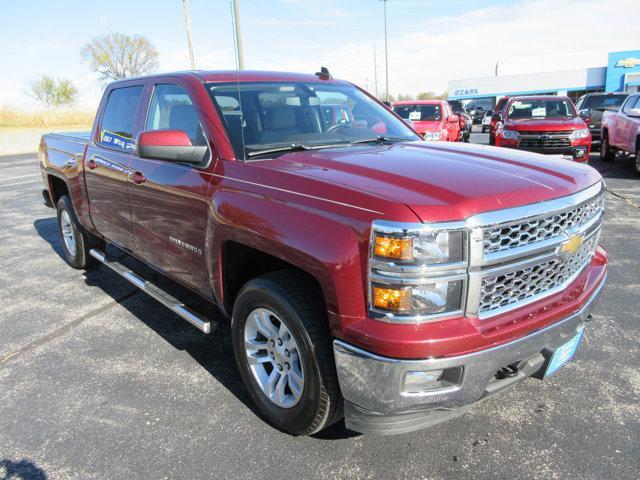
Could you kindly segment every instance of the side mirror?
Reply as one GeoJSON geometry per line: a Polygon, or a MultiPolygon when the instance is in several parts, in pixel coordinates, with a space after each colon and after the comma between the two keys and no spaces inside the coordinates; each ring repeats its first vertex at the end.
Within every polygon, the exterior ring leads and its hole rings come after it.
{"type": "Polygon", "coordinates": [[[208,146],[193,146],[186,132],[182,130],[154,130],[141,132],[138,136],[137,143],[137,153],[142,158],[159,159],[168,161],[198,164],[203,162],[207,153],[208,146]]]}
{"type": "Polygon", "coordinates": [[[496,113],[492,115],[491,120],[494,121],[498,122],[502,121],[502,115],[498,113],[496,113]]]}
{"type": "Polygon", "coordinates": [[[457,123],[459,122],[459,118],[458,115],[450,115],[447,119],[448,122],[451,123],[457,123]]]}
{"type": "Polygon", "coordinates": [[[584,109],[579,111],[579,116],[582,118],[588,118],[590,117],[589,110],[584,109]]]}

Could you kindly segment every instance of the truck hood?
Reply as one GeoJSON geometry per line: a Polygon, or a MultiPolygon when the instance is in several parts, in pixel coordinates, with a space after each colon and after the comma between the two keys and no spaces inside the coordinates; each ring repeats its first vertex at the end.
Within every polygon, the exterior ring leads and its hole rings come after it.
{"type": "Polygon", "coordinates": [[[437,132],[443,129],[442,121],[438,120],[432,121],[413,121],[413,125],[414,129],[420,133],[431,132],[437,132]]]}
{"type": "Polygon", "coordinates": [[[573,118],[562,118],[542,119],[538,120],[528,119],[506,120],[504,126],[510,130],[523,131],[560,131],[573,130],[585,128],[585,122],[579,117],[573,118]]]}
{"type": "Polygon", "coordinates": [[[326,191],[331,192],[330,185],[339,185],[366,192],[405,204],[423,221],[439,221],[460,220],[477,213],[534,203],[572,194],[599,182],[601,177],[593,168],[557,158],[550,158],[532,153],[472,144],[430,143],[417,141],[399,143],[383,146],[359,146],[289,153],[264,163],[265,167],[327,183],[326,191]]]}

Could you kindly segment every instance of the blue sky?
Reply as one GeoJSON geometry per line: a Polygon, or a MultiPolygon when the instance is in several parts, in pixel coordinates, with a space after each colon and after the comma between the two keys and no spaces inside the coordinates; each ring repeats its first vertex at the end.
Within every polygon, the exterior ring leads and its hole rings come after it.
{"type": "MultiPolygon", "coordinates": [[[[605,65],[607,51],[640,48],[640,11],[635,0],[609,0],[604,10],[602,2],[594,0],[443,1],[388,0],[390,74],[390,92],[445,91],[448,79],[489,76],[498,59],[505,73],[517,73],[534,69],[563,69],[605,65]]],[[[142,34],[149,38],[160,52],[160,71],[188,69],[188,56],[181,0],[135,1],[61,1],[51,2],[0,0],[0,104],[29,105],[34,104],[25,94],[26,82],[39,73],[72,78],[81,91],[80,104],[94,106],[103,88],[80,59],[79,50],[89,38],[113,31],[142,34]]],[[[377,0],[239,0],[246,68],[314,72],[321,65],[327,65],[335,75],[374,90],[373,43],[378,47],[378,90],[384,90],[382,1],[377,0]]],[[[225,69],[235,67],[229,0],[190,0],[196,67],[207,69],[225,69]]]]}

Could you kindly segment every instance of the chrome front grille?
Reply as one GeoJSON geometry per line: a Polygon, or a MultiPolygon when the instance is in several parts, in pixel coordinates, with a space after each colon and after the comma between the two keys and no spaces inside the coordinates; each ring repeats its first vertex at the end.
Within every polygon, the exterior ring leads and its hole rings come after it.
{"type": "Polygon", "coordinates": [[[573,195],[535,204],[480,214],[466,220],[471,228],[469,250],[469,272],[467,290],[466,315],[485,319],[520,307],[560,291],[571,283],[590,261],[596,249],[604,211],[604,185],[599,183],[573,195]]]}
{"type": "Polygon", "coordinates": [[[603,207],[604,195],[600,193],[598,197],[590,199],[574,208],[555,214],[522,222],[488,228],[483,231],[483,246],[485,254],[497,252],[538,242],[558,236],[567,229],[584,225],[602,213],[603,207]]]}
{"type": "Polygon", "coordinates": [[[541,263],[537,263],[520,269],[483,278],[481,285],[481,294],[479,311],[485,315],[491,311],[524,301],[531,297],[545,293],[549,293],[571,280],[588,262],[595,251],[597,244],[598,234],[592,234],[590,238],[584,242],[579,250],[571,255],[563,255],[541,263]]]}

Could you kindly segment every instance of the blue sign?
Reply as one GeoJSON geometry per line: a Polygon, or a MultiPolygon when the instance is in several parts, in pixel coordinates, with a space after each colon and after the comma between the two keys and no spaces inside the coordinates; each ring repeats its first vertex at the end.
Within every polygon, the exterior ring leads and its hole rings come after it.
{"type": "Polygon", "coordinates": [[[634,73],[640,73],[640,50],[631,50],[633,51],[611,52],[608,57],[605,90],[607,92],[620,92],[625,90],[626,81],[625,80],[627,74],[634,73]]]}

